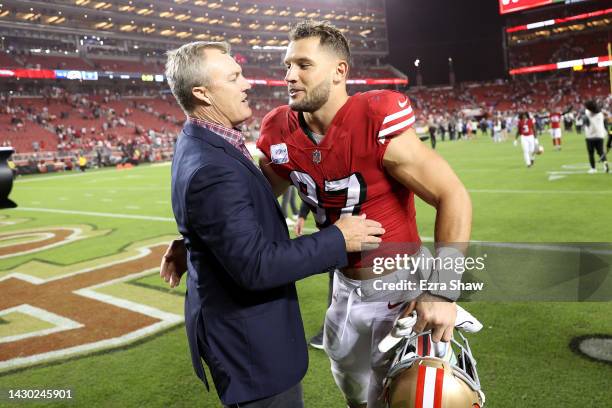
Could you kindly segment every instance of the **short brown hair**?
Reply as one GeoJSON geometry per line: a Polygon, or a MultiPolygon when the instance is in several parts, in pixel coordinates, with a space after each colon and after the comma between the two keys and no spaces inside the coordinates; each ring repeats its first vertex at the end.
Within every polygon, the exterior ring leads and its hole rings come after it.
{"type": "Polygon", "coordinates": [[[187,115],[193,111],[195,107],[192,92],[192,87],[203,86],[207,86],[209,81],[208,74],[206,69],[205,52],[206,49],[217,49],[227,54],[231,53],[229,43],[223,42],[210,42],[198,41],[185,44],[179,48],[167,52],[166,73],[167,80],[171,90],[177,101],[183,110],[187,115]]]}
{"type": "Polygon", "coordinates": [[[289,33],[289,41],[296,41],[302,39],[314,37],[319,37],[321,46],[325,47],[331,50],[340,57],[348,62],[349,62],[351,56],[349,43],[347,39],[338,28],[333,25],[328,21],[322,21],[306,20],[298,23],[293,27],[289,33]]]}

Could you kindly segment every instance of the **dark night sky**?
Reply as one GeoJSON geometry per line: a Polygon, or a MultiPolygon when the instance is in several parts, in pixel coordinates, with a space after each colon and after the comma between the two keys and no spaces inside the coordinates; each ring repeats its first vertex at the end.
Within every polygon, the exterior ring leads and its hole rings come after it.
{"type": "Polygon", "coordinates": [[[410,84],[416,84],[416,72],[413,61],[418,57],[421,62],[421,71],[424,85],[441,84],[448,83],[448,58],[452,57],[457,82],[493,79],[504,77],[502,38],[503,19],[499,14],[497,0],[386,0],[389,47],[388,62],[410,76],[410,84]]]}

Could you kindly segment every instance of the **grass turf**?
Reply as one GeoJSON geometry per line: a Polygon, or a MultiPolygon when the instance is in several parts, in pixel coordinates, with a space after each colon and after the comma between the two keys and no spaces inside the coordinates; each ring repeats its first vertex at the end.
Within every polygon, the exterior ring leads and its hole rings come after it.
{"type": "MultiPolygon", "coordinates": [[[[581,135],[565,134],[563,151],[553,152],[548,136],[541,137],[546,150],[531,170],[524,167],[520,150],[509,142],[494,145],[488,136],[479,136],[477,140],[439,143],[438,150],[451,164],[470,191],[474,206],[473,239],[517,242],[610,241],[609,203],[612,196],[612,175],[586,175],[586,150],[581,135]]],[[[593,333],[612,334],[612,307],[611,303],[482,303],[472,302],[464,305],[486,326],[481,333],[469,337],[479,365],[479,374],[490,407],[545,407],[606,406],[612,398],[612,365],[593,362],[571,352],[568,345],[572,337],[593,333]]],[[[71,175],[63,174],[22,178],[16,182],[11,197],[20,205],[20,209],[2,211],[12,219],[28,219],[23,223],[1,226],[1,232],[39,227],[85,224],[111,232],[38,253],[0,260],[0,276],[32,259],[60,266],[112,255],[131,243],[176,233],[169,207],[169,166],[140,166],[129,171],[103,170],[71,175]],[[37,212],[32,208],[159,217],[154,220],[138,220],[69,213],[37,212]]],[[[219,406],[215,392],[206,393],[192,371],[184,329],[180,326],[127,347],[7,373],[0,374],[0,388],[72,388],[77,406],[147,406],[219,406]]],[[[333,382],[326,357],[322,351],[310,350],[310,370],[303,381],[307,408],[343,407],[342,399],[333,382]]],[[[319,275],[298,283],[303,317],[308,337],[317,332],[322,322],[327,294],[327,276],[319,275]]],[[[139,290],[148,291],[153,299],[157,293],[180,302],[180,297],[166,291],[163,283],[152,275],[132,281],[139,290]]],[[[433,236],[434,210],[418,200],[416,213],[422,236],[433,236]]],[[[63,405],[55,401],[47,405],[63,405]]]]}

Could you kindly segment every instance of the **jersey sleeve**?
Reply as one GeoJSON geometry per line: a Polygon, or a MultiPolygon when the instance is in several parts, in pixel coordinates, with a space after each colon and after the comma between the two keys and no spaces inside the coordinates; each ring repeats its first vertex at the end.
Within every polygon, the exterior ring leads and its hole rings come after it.
{"type": "Polygon", "coordinates": [[[270,151],[270,147],[273,143],[271,139],[274,137],[273,123],[275,122],[274,118],[275,114],[275,110],[267,114],[262,120],[260,128],[260,135],[256,143],[257,148],[270,160],[271,155],[270,151]]]}
{"type": "Polygon", "coordinates": [[[381,144],[386,144],[387,141],[400,134],[412,127],[415,121],[415,116],[410,102],[408,97],[402,93],[391,91],[381,91],[369,98],[369,104],[368,109],[377,141],[381,144]]]}
{"type": "Polygon", "coordinates": [[[288,158],[287,146],[283,141],[282,134],[287,122],[286,111],[283,115],[283,111],[278,108],[268,113],[262,120],[260,130],[260,136],[257,141],[256,145],[259,150],[271,163],[272,168],[276,174],[285,179],[289,180],[290,169],[287,166],[287,161],[282,158],[288,158]]]}
{"type": "Polygon", "coordinates": [[[415,119],[415,115],[408,97],[404,94],[393,91],[376,91],[368,100],[369,132],[371,139],[368,143],[377,152],[377,159],[381,165],[384,154],[388,145],[388,141],[409,129],[414,125],[415,119]]]}

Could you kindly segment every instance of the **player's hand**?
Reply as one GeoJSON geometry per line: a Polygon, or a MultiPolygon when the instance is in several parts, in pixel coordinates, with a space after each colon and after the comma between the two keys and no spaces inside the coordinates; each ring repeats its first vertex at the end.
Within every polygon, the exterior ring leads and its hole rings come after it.
{"type": "Polygon", "coordinates": [[[186,248],[185,249],[184,239],[176,239],[171,242],[162,258],[160,269],[160,276],[165,282],[169,283],[171,288],[178,286],[182,276],[187,269],[186,248]]]}
{"type": "Polygon", "coordinates": [[[380,237],[385,231],[381,224],[373,220],[366,219],[366,214],[359,216],[342,216],[334,225],[339,228],[343,235],[345,240],[346,248],[346,252],[359,252],[363,251],[362,245],[368,249],[376,249],[382,240],[380,237]]]}
{"type": "Polygon", "coordinates": [[[301,236],[303,233],[303,229],[305,221],[306,220],[302,217],[298,217],[294,226],[294,232],[296,235],[297,236],[301,236]]]}
{"type": "Polygon", "coordinates": [[[401,316],[406,317],[415,309],[417,313],[417,320],[413,328],[413,333],[420,333],[426,330],[432,330],[432,338],[433,342],[438,342],[441,340],[447,342],[451,340],[456,321],[457,312],[457,308],[455,303],[428,293],[424,293],[415,301],[411,302],[401,316]]]}

